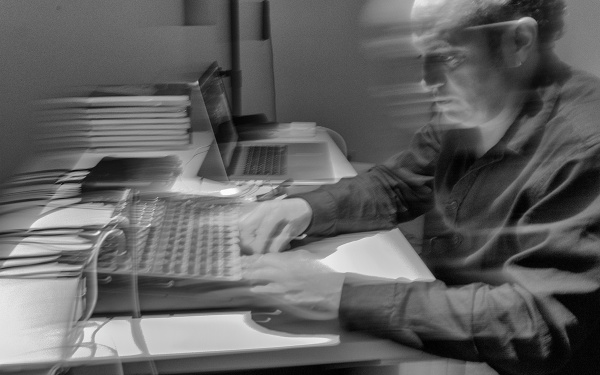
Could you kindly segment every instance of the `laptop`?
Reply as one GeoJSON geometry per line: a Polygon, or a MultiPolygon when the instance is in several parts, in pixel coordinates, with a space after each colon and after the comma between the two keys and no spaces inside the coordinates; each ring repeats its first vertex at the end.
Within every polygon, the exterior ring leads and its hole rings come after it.
{"type": "MultiPolygon", "coordinates": [[[[221,159],[230,181],[266,180],[272,182],[280,182],[291,179],[297,184],[319,184],[334,181],[335,177],[327,142],[304,137],[282,141],[275,139],[262,139],[242,140],[234,123],[231,109],[222,77],[223,75],[217,62],[213,62],[203,74],[199,80],[199,85],[214,135],[218,146],[221,159]]],[[[261,124],[257,129],[264,129],[265,125],[261,124]]],[[[278,127],[278,124],[270,124],[266,126],[278,127]]]]}

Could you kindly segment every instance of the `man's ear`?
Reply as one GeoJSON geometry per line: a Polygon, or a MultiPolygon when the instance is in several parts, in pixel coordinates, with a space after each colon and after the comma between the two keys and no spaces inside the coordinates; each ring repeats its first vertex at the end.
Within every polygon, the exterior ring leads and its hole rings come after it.
{"type": "Polygon", "coordinates": [[[518,20],[509,26],[509,30],[506,31],[503,38],[503,48],[504,60],[508,67],[518,67],[524,64],[537,47],[538,24],[536,20],[530,17],[523,17],[518,20]]]}

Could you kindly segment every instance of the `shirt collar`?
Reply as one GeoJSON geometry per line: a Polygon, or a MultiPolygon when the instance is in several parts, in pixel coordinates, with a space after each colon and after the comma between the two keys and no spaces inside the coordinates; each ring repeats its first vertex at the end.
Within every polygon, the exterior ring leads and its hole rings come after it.
{"type": "Polygon", "coordinates": [[[501,140],[500,143],[504,144],[504,148],[508,151],[520,154],[526,152],[529,145],[537,139],[537,135],[547,126],[556,107],[560,94],[562,82],[569,70],[567,66],[557,60],[553,60],[542,68],[534,81],[533,87],[526,101],[520,114],[501,140]]]}

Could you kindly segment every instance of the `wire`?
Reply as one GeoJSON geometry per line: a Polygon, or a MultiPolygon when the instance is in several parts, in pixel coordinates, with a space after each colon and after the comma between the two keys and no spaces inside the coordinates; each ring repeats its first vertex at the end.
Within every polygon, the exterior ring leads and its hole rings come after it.
{"type": "Polygon", "coordinates": [[[82,317],[82,320],[88,320],[93,313],[97,302],[98,293],[97,270],[98,257],[104,241],[110,236],[115,234],[120,235],[124,233],[121,229],[116,227],[109,230],[104,230],[96,241],[93,248],[90,261],[88,263],[88,269],[86,277],[86,296],[90,295],[86,300],[87,302],[85,312],[82,317]]]}
{"type": "MultiPolygon", "coordinates": [[[[145,342],[140,325],[141,309],[139,297],[138,276],[138,242],[135,235],[131,235],[128,239],[128,247],[131,253],[132,266],[131,279],[131,288],[132,314],[133,319],[131,324],[133,337],[138,347],[150,355],[149,351],[145,342]]],[[[152,358],[148,358],[147,362],[149,367],[150,374],[154,375],[158,375],[158,371],[156,364],[152,358]]],[[[135,202],[136,196],[131,200],[133,200],[129,206],[129,213],[131,217],[135,202]]],[[[137,223],[132,223],[134,226],[130,226],[130,230],[137,230],[137,223]]]]}

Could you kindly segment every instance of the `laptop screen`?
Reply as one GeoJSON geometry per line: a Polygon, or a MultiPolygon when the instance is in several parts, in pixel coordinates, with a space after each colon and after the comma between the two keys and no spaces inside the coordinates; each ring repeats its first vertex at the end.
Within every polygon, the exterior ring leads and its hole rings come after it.
{"type": "Polygon", "coordinates": [[[221,69],[216,61],[208,67],[199,80],[199,85],[208,115],[225,169],[229,166],[237,143],[238,137],[233,121],[232,113],[222,77],[221,69]]]}

